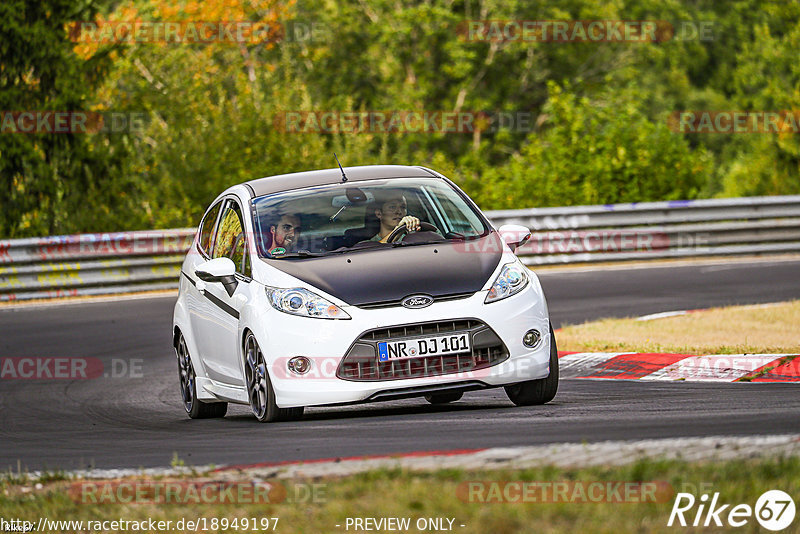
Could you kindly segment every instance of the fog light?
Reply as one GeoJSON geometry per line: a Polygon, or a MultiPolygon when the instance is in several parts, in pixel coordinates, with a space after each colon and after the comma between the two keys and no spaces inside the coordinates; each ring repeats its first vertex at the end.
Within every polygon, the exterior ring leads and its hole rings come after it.
{"type": "Polygon", "coordinates": [[[300,375],[304,374],[308,372],[311,366],[311,361],[306,357],[302,356],[298,356],[290,359],[287,364],[288,369],[293,372],[300,375]]]}
{"type": "Polygon", "coordinates": [[[527,347],[532,348],[536,347],[539,343],[541,339],[541,335],[539,331],[535,329],[530,329],[532,330],[527,331],[523,337],[523,344],[527,347]]]}

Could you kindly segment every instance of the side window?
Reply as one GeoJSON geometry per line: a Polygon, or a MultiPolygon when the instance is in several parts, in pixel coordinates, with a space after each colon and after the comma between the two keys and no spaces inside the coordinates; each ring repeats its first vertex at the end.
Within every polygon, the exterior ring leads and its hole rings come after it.
{"type": "Polygon", "coordinates": [[[472,211],[462,199],[454,196],[453,200],[443,195],[437,195],[437,198],[445,214],[447,221],[453,231],[466,234],[475,233],[480,233],[482,225],[480,220],[472,211]],[[458,206],[454,203],[458,201],[458,206]]]}
{"type": "Polygon", "coordinates": [[[249,277],[251,276],[245,233],[241,211],[237,203],[233,201],[228,201],[225,206],[214,242],[214,249],[213,258],[226,257],[230,258],[236,266],[237,271],[249,277]]]}
{"type": "Polygon", "coordinates": [[[243,264],[242,273],[249,278],[252,278],[252,273],[250,261],[250,255],[247,250],[247,245],[245,242],[245,249],[243,253],[243,264]]]}
{"type": "Polygon", "coordinates": [[[211,251],[211,240],[212,234],[217,217],[223,202],[220,201],[209,210],[201,224],[200,239],[199,243],[201,250],[210,256],[211,251]]]}
{"type": "Polygon", "coordinates": [[[424,197],[415,191],[406,194],[408,205],[408,213],[416,216],[427,222],[433,223],[437,222],[429,208],[429,204],[424,197]]]}

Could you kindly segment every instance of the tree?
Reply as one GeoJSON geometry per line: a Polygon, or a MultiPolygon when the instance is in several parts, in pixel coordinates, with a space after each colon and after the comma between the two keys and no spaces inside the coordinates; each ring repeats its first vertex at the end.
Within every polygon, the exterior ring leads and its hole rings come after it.
{"type": "Polygon", "coordinates": [[[499,208],[632,202],[655,200],[695,198],[709,176],[709,159],[704,150],[692,150],[682,136],[670,131],[665,121],[652,122],[638,107],[641,100],[634,91],[623,94],[617,91],[598,94],[592,99],[576,96],[551,82],[550,96],[544,107],[546,119],[542,131],[531,134],[526,144],[506,165],[485,171],[479,196],[481,205],[499,208]]]}
{"type": "MultiPolygon", "coordinates": [[[[119,161],[121,149],[85,134],[11,133],[7,127],[0,137],[0,198],[3,208],[0,218],[0,235],[10,236],[51,234],[89,228],[102,224],[102,213],[87,217],[98,203],[107,211],[114,207],[106,181],[119,161]]],[[[76,56],[66,26],[73,20],[90,19],[98,9],[96,2],[77,0],[6,0],[0,4],[0,109],[5,112],[84,111],[111,65],[110,49],[104,49],[87,59],[76,56]]]]}

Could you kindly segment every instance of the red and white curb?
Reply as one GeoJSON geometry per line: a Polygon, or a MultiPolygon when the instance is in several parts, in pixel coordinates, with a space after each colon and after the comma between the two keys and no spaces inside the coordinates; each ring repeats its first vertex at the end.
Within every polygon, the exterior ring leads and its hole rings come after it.
{"type": "Polygon", "coordinates": [[[749,354],[699,355],[649,353],[597,353],[559,352],[560,378],[599,379],[630,379],[654,381],[733,382],[800,382],[800,357],[796,354],[749,354]]]}

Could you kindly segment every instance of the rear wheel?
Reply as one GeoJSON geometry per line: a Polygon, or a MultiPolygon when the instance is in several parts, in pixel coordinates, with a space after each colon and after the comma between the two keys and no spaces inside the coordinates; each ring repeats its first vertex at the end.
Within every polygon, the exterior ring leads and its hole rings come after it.
{"type": "Polygon", "coordinates": [[[253,413],[260,422],[267,422],[286,421],[299,419],[303,414],[305,407],[279,408],[276,403],[275,396],[267,370],[266,361],[254,335],[250,332],[245,341],[245,368],[248,396],[253,413]]]}
{"type": "Polygon", "coordinates": [[[550,337],[551,341],[549,362],[550,370],[549,376],[542,379],[532,380],[504,387],[508,397],[516,406],[525,406],[545,404],[554,398],[558,389],[559,367],[557,345],[552,326],[550,324],[550,337]]]}
{"type": "Polygon", "coordinates": [[[451,392],[425,395],[425,399],[430,403],[435,405],[440,404],[445,404],[457,401],[462,398],[464,392],[458,391],[456,392],[451,392]]]}
{"type": "Polygon", "coordinates": [[[178,367],[180,386],[184,408],[190,418],[194,419],[209,418],[219,418],[224,417],[227,411],[227,402],[205,403],[197,399],[196,390],[196,377],[192,362],[183,335],[179,334],[178,343],[176,349],[178,360],[178,367]]]}

